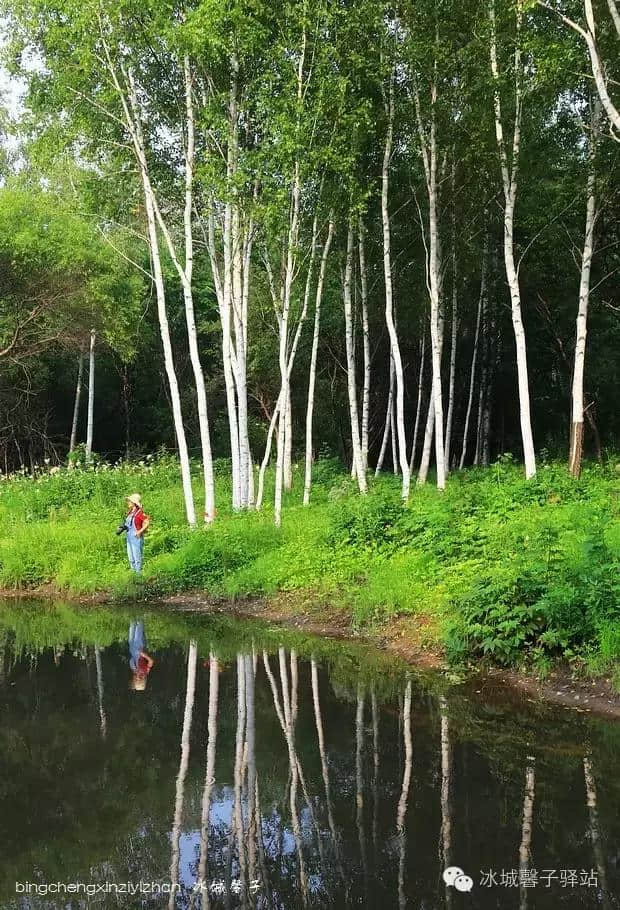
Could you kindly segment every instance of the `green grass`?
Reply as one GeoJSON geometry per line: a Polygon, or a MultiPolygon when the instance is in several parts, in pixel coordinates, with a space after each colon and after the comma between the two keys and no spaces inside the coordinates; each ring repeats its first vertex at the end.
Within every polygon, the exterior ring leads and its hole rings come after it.
{"type": "MultiPolygon", "coordinates": [[[[296,590],[351,609],[356,624],[375,623],[395,614],[416,613],[432,618],[431,627],[454,662],[485,655],[497,663],[514,664],[528,657],[541,667],[554,658],[580,656],[593,671],[613,672],[620,659],[620,468],[613,458],[605,466],[587,465],[579,481],[569,477],[564,464],[542,464],[535,479],[526,482],[519,467],[507,456],[488,469],[474,469],[451,476],[444,494],[429,485],[413,489],[408,506],[402,506],[398,479],[387,475],[373,482],[369,496],[357,496],[349,478],[333,460],[318,463],[311,507],[301,506],[301,472],[296,470],[294,488],[286,497],[282,529],[274,528],[271,505],[273,478],[268,476],[264,508],[260,513],[232,514],[227,464],[217,464],[218,517],[214,526],[190,531],[185,524],[178,466],[172,458],[165,457],[134,464],[45,472],[36,477],[13,477],[0,481],[0,587],[27,588],[49,583],[73,595],[105,592],[118,598],[149,597],[198,588],[212,595],[236,598],[296,590]],[[136,582],[126,566],[124,539],[113,534],[123,511],[125,494],[139,490],[153,522],[146,541],[144,576],[136,582]]],[[[202,495],[198,469],[193,480],[198,504],[202,495]]]]}

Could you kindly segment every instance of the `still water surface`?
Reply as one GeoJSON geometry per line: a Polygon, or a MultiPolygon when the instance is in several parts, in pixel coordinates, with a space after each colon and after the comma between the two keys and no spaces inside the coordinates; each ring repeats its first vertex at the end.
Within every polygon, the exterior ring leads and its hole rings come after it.
{"type": "Polygon", "coordinates": [[[478,693],[417,676],[389,661],[344,644],[329,644],[254,625],[158,611],[96,610],[0,604],[0,906],[27,908],[129,907],[388,908],[620,908],[620,723],[510,699],[489,687],[478,693]],[[145,622],[144,652],[155,660],[145,682],[136,684],[127,639],[131,619],[145,622]],[[456,865],[474,882],[469,893],[445,884],[442,871],[456,865]],[[118,888],[152,886],[162,886],[162,894],[119,893],[118,888]],[[53,893],[56,884],[80,886],[81,892],[53,893]]]}

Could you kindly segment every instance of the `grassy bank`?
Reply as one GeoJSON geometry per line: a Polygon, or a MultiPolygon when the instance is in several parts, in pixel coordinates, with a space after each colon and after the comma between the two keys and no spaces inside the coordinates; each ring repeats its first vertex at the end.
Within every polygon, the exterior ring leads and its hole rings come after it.
{"type": "MultiPolygon", "coordinates": [[[[108,466],[4,479],[0,484],[0,587],[24,588],[50,584],[71,594],[106,592],[115,597],[154,596],[197,588],[224,597],[259,596],[285,591],[311,592],[317,599],[350,609],[357,625],[380,621],[398,613],[419,614],[430,639],[441,642],[450,658],[457,661],[483,655],[498,663],[515,664],[527,657],[543,668],[558,656],[581,658],[593,672],[616,672],[620,658],[620,472],[615,458],[603,466],[587,466],[579,482],[569,477],[563,464],[541,465],[536,479],[526,482],[519,467],[506,457],[489,469],[470,470],[451,477],[443,495],[430,486],[414,490],[407,508],[400,503],[398,479],[386,476],[374,482],[367,498],[356,495],[350,479],[334,461],[318,462],[312,506],[303,509],[298,481],[287,498],[282,530],[273,528],[271,509],[243,515],[231,515],[227,465],[218,470],[218,520],[213,528],[186,529],[177,466],[168,458],[112,468],[108,466]],[[146,545],[144,577],[137,584],[126,567],[124,540],[114,535],[127,493],[140,490],[153,521],[146,545]]],[[[194,485],[200,497],[199,475],[194,485]]]]}

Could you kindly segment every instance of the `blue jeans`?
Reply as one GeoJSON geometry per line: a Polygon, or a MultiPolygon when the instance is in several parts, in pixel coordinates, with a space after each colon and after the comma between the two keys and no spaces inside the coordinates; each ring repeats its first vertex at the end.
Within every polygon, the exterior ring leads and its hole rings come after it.
{"type": "Polygon", "coordinates": [[[135,536],[131,531],[127,535],[127,552],[131,570],[137,573],[140,573],[142,569],[143,553],[143,538],[135,536]]]}
{"type": "Polygon", "coordinates": [[[130,658],[130,668],[135,671],[137,668],[137,662],[141,651],[145,651],[147,647],[144,622],[135,620],[130,623],[128,639],[130,658]]]}

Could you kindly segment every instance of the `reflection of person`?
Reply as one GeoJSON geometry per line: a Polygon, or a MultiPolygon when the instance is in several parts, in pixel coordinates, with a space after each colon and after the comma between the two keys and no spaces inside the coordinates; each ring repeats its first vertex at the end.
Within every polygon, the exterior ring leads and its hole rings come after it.
{"type": "Polygon", "coordinates": [[[132,571],[139,574],[142,570],[144,535],[150,523],[150,518],[143,512],[140,495],[136,493],[127,497],[130,508],[125,521],[127,532],[127,550],[130,567],[132,571]]]}
{"type": "Polygon", "coordinates": [[[147,679],[149,673],[154,664],[152,657],[146,651],[147,644],[146,642],[144,621],[134,621],[130,623],[128,640],[129,648],[129,665],[132,672],[132,676],[130,680],[130,688],[136,691],[143,691],[146,689],[147,679]]]}

